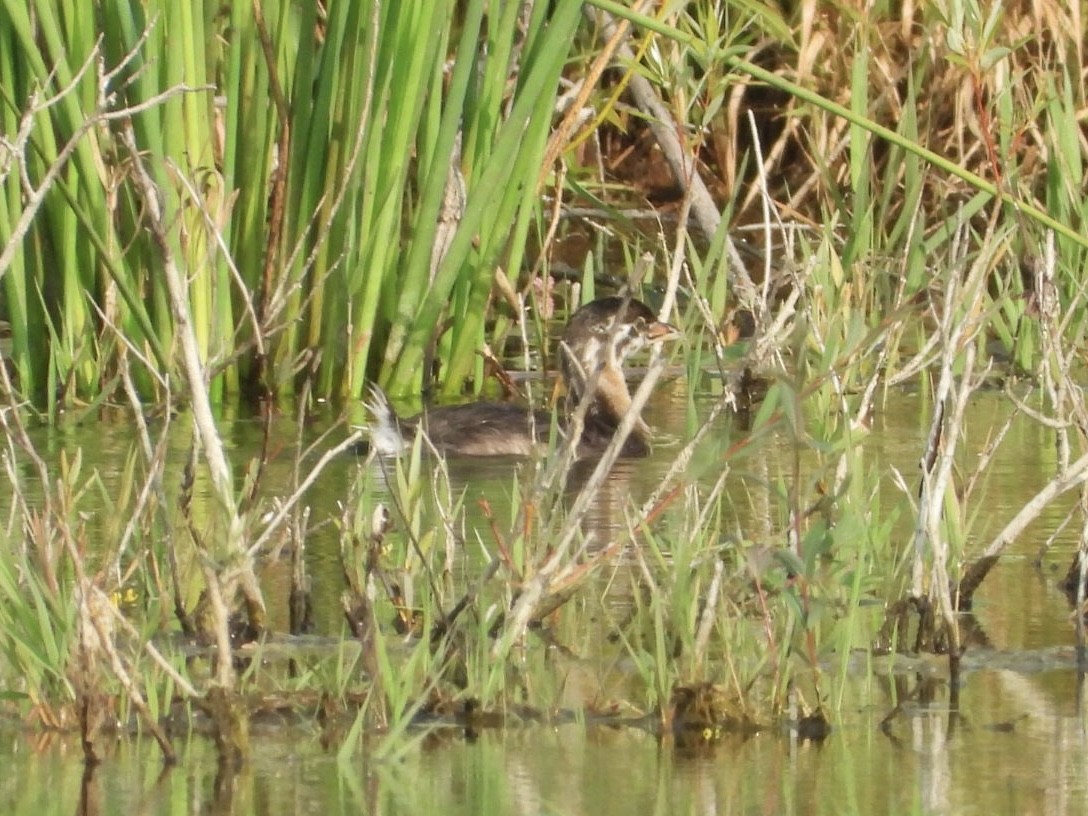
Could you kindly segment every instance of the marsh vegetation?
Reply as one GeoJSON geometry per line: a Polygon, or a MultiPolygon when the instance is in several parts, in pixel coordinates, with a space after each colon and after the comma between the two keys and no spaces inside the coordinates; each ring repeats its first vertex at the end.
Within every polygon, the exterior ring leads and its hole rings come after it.
{"type": "MultiPolygon", "coordinates": [[[[313,722],[339,756],[403,757],[427,727],[607,721],[692,751],[771,728],[819,741],[834,727],[855,679],[938,654],[954,712],[962,662],[975,646],[970,607],[1010,547],[1042,559],[1060,536],[1070,644],[1082,647],[1088,519],[1088,420],[1082,388],[1085,342],[1084,27],[1077,4],[828,4],[543,2],[77,4],[6,2],[0,53],[0,316],[7,330],[0,373],[7,499],[0,531],[0,668],[6,709],[34,729],[77,731],[89,766],[118,733],[149,733],[172,762],[179,732],[208,729],[225,769],[246,762],[252,723],[272,711],[313,722]],[[637,479],[609,456],[580,460],[561,442],[504,466],[483,491],[463,476],[478,466],[434,455],[421,434],[401,458],[353,455],[367,419],[358,402],[376,382],[404,409],[486,395],[552,409],[558,327],[581,303],[622,290],[643,300],[685,335],[679,351],[645,360],[633,400],[672,417],[637,479]],[[1036,438],[1032,488],[1012,506],[996,501],[992,471],[1010,437],[1036,438]],[[87,423],[132,445],[109,472],[58,439],[87,423]],[[903,400],[917,413],[906,453],[883,457],[873,433],[903,400]],[[224,415],[258,416],[259,438],[231,445],[224,415]],[[568,695],[580,659],[594,662],[592,692],[568,695]],[[337,553],[315,586],[315,542],[337,553]],[[331,475],[336,473],[337,501],[314,498],[331,475]]],[[[892,694],[886,728],[905,710],[892,694]]]]}

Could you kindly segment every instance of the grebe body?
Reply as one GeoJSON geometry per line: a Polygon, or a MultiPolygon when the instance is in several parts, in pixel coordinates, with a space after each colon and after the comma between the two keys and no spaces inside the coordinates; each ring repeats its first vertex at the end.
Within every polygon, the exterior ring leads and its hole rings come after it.
{"type": "MultiPolygon", "coordinates": [[[[590,302],[573,313],[560,342],[561,373],[568,390],[564,414],[557,419],[560,433],[567,433],[570,418],[581,401],[590,395],[578,443],[578,454],[584,457],[603,450],[608,445],[632,404],[623,368],[626,359],[643,348],[679,337],[678,329],[659,320],[642,301],[620,297],[607,297],[590,302]]],[[[552,413],[508,403],[482,402],[428,408],[414,417],[402,418],[396,414],[384,393],[374,386],[367,406],[374,419],[370,432],[370,446],[386,456],[403,453],[421,429],[440,453],[465,456],[526,456],[548,441],[552,425],[552,413]]],[[[650,430],[639,417],[620,454],[626,457],[645,456],[650,450],[650,430]]]]}

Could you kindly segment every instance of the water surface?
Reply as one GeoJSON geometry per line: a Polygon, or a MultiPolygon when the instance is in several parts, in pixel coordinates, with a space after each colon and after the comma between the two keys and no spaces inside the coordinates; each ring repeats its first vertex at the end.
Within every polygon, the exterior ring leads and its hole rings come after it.
{"type": "MultiPolygon", "coordinates": [[[[473,733],[450,729],[426,736],[397,761],[376,762],[367,755],[341,764],[316,725],[256,729],[252,762],[234,778],[217,777],[214,748],[201,736],[184,743],[180,766],[165,773],[151,740],[120,740],[94,774],[85,777],[78,742],[70,737],[30,737],[22,727],[5,728],[0,754],[9,771],[0,777],[0,793],[13,813],[87,813],[441,813],[445,814],[822,813],[1088,813],[1088,740],[1085,727],[1083,678],[1075,670],[1070,608],[1056,585],[1076,548],[1074,524],[1055,537],[1037,569],[1033,558],[1064,518],[1073,498],[1050,508],[986,580],[976,598],[974,642],[953,710],[943,661],[922,661],[893,673],[856,671],[845,682],[842,709],[833,713],[834,730],[822,745],[799,740],[788,722],[743,739],[734,737],[694,754],[629,726],[536,725],[473,733]]],[[[1051,434],[1020,418],[994,461],[973,540],[981,547],[1053,473],[1055,455],[1051,434]]],[[[929,412],[924,398],[903,392],[886,401],[866,442],[865,465],[882,473],[882,495],[890,503],[902,498],[889,473],[894,466],[914,485],[929,412]]],[[[37,440],[48,457],[82,448],[85,469],[97,468],[107,489],[118,482],[132,438],[122,425],[88,424],[38,432],[37,440]]],[[[666,443],[649,462],[627,463],[618,468],[587,524],[602,541],[623,528],[625,507],[649,494],[677,448],[666,443]]],[[[340,635],[338,543],[328,527],[308,541],[307,559],[315,584],[318,629],[325,634],[340,635]]],[[[453,491],[466,490],[469,521],[481,519],[475,501],[485,497],[500,518],[507,518],[513,462],[453,463],[453,491]]],[[[780,460],[763,448],[757,461],[736,460],[736,531],[751,538],[766,522],[753,516],[755,487],[791,473],[789,445],[782,439],[780,460]]],[[[321,433],[320,423],[301,429],[284,416],[276,421],[276,446],[265,477],[267,492],[290,492],[293,450],[321,433]]],[[[361,462],[348,455],[329,468],[309,497],[314,520],[333,516],[361,462]]],[[[666,438],[682,439],[689,430],[683,382],[666,385],[655,398],[647,416],[666,438]]],[[[1000,394],[982,392],[972,400],[965,467],[1010,410],[1000,394]]],[[[257,449],[262,431],[257,420],[226,418],[223,427],[234,458],[241,463],[257,449]]],[[[271,567],[265,576],[269,600],[285,598],[286,570],[271,567]]],[[[183,463],[189,434],[180,424],[171,457],[183,463]]],[[[286,604],[270,604],[272,625],[286,630],[286,604]]],[[[717,439],[724,446],[736,431],[725,417],[717,439]]],[[[372,474],[377,499],[383,492],[381,472],[372,474]]],[[[713,463],[714,442],[704,454],[713,463]]]]}

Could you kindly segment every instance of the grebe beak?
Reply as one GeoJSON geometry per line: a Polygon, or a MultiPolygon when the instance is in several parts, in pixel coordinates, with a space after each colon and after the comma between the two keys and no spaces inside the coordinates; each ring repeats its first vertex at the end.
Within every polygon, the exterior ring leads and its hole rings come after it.
{"type": "Polygon", "coordinates": [[[679,329],[668,323],[656,321],[647,326],[646,331],[647,340],[651,343],[664,342],[681,338],[682,334],[679,329]]]}

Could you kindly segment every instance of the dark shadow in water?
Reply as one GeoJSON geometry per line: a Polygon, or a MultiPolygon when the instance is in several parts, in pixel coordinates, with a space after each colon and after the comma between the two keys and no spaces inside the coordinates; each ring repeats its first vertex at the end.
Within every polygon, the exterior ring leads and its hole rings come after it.
{"type": "Polygon", "coordinates": [[[103,813],[103,798],[101,789],[96,780],[96,769],[100,766],[96,763],[85,763],[82,777],[79,804],[77,811],[78,816],[98,816],[103,813]]]}
{"type": "Polygon", "coordinates": [[[241,775],[238,763],[220,757],[215,775],[211,813],[229,816],[237,812],[235,805],[236,796],[241,782],[241,775]]]}
{"type": "MultiPolygon", "coordinates": [[[[907,749],[906,743],[893,732],[893,724],[902,716],[910,716],[906,711],[908,707],[924,709],[939,703],[943,689],[947,688],[947,719],[945,737],[949,742],[954,738],[958,727],[967,724],[963,719],[960,704],[960,691],[965,680],[962,673],[961,655],[946,655],[948,674],[897,674],[893,676],[895,707],[881,720],[880,729],[896,748],[907,749]],[[911,686],[912,677],[916,684],[911,686]]],[[[977,618],[972,613],[964,613],[959,616],[959,624],[962,649],[993,649],[992,641],[977,618]]]]}

